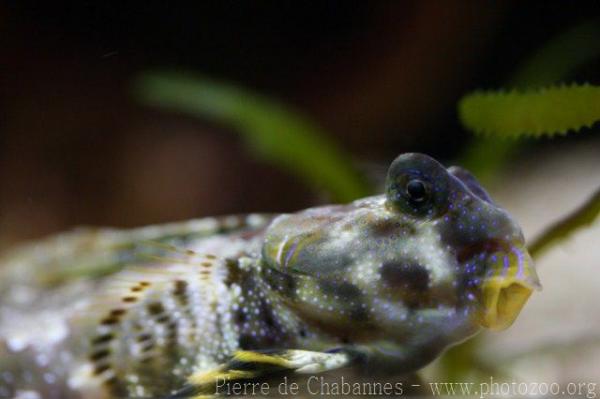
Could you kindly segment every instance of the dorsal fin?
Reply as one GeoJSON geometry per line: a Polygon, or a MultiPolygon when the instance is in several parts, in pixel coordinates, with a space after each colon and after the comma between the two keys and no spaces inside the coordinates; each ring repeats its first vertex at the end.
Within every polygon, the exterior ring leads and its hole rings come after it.
{"type": "Polygon", "coordinates": [[[199,254],[191,250],[157,244],[170,253],[164,255],[151,255],[155,263],[121,273],[112,285],[108,287],[102,303],[96,303],[97,308],[104,310],[97,320],[97,331],[90,340],[88,358],[92,364],[92,373],[106,384],[114,394],[128,396],[139,395],[142,389],[144,396],[150,396],[180,386],[200,356],[216,360],[216,354],[222,352],[222,348],[213,348],[217,343],[210,340],[209,330],[228,328],[219,324],[217,314],[230,304],[232,299],[226,281],[231,263],[212,254],[199,254]]]}

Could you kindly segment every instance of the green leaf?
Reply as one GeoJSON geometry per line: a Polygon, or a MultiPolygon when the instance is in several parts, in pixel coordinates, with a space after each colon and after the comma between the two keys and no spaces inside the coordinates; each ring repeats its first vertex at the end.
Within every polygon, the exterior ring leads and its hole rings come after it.
{"type": "Polygon", "coordinates": [[[462,123],[472,131],[492,136],[505,137],[536,136],[564,134],[571,130],[576,131],[584,127],[589,127],[600,119],[600,87],[585,84],[579,85],[574,84],[567,86],[558,86],[537,90],[502,92],[482,92],[474,93],[463,98],[459,104],[459,113],[462,123]]]}
{"type": "Polygon", "coordinates": [[[233,127],[245,140],[250,149],[260,158],[297,174],[309,185],[329,192],[335,200],[344,202],[368,195],[371,191],[362,176],[355,170],[346,154],[329,138],[325,132],[310,120],[274,101],[262,96],[242,89],[235,86],[188,74],[165,72],[145,73],[137,79],[135,87],[136,97],[145,104],[166,108],[196,116],[210,119],[233,127]]]}
{"type": "MultiPolygon", "coordinates": [[[[600,19],[595,18],[576,25],[552,38],[518,66],[511,78],[507,81],[506,86],[527,89],[544,87],[570,78],[579,68],[600,56],[600,42],[597,38],[600,34],[600,19]]],[[[461,164],[477,174],[478,178],[487,184],[491,184],[501,168],[514,157],[526,142],[514,140],[507,140],[497,136],[486,136],[480,135],[472,138],[472,142],[461,156],[461,164]]]]}

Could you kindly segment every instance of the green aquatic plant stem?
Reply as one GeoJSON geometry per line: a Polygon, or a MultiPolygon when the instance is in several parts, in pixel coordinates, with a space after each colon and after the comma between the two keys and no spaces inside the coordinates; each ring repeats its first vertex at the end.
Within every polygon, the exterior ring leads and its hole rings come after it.
{"type": "Polygon", "coordinates": [[[520,138],[558,135],[588,127],[600,119],[600,86],[582,85],[558,86],[534,90],[504,92],[500,91],[476,92],[466,96],[459,102],[459,116],[463,125],[472,131],[483,135],[474,140],[465,152],[462,163],[467,168],[474,171],[484,183],[488,183],[497,171],[525,141],[520,138]]]}
{"type": "Polygon", "coordinates": [[[551,136],[579,130],[584,127],[589,127],[600,119],[600,87],[587,84],[581,85],[572,84],[551,87],[534,90],[513,90],[509,92],[498,91],[476,92],[466,96],[460,101],[459,108],[460,119],[465,127],[477,133],[502,138],[514,138],[528,136],[537,137],[545,135],[551,136]]]}
{"type": "Polygon", "coordinates": [[[582,228],[591,225],[597,219],[600,214],[600,188],[598,188],[592,196],[582,205],[574,211],[560,220],[551,225],[538,236],[529,247],[529,252],[534,259],[539,256],[545,251],[556,244],[569,238],[573,233],[582,228]]]}
{"type": "Polygon", "coordinates": [[[315,123],[275,101],[230,84],[223,83],[195,75],[171,72],[155,72],[144,74],[137,79],[135,86],[136,97],[144,104],[166,108],[215,121],[231,127],[244,138],[250,149],[260,158],[284,168],[299,176],[309,185],[329,193],[334,201],[345,202],[368,195],[371,191],[363,176],[355,170],[347,155],[315,123]]]}
{"type": "MultiPolygon", "coordinates": [[[[506,83],[506,87],[513,88],[528,89],[544,87],[569,78],[578,68],[596,58],[600,57],[600,19],[595,18],[576,25],[552,38],[537,50],[517,68],[514,74],[506,83]]],[[[473,138],[459,159],[460,163],[477,175],[480,180],[487,184],[492,183],[503,166],[528,142],[521,139],[505,139],[488,136],[478,136],[473,138]]]]}

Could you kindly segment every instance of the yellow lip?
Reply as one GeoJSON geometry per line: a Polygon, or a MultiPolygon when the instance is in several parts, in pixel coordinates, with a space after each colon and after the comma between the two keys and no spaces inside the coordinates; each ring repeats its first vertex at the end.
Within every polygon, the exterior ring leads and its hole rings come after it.
{"type": "Polygon", "coordinates": [[[480,324],[484,327],[494,330],[502,330],[511,326],[534,290],[540,290],[541,286],[531,258],[526,249],[521,245],[511,244],[508,251],[492,255],[488,276],[484,279],[481,289],[481,297],[482,313],[480,317],[480,324]]]}

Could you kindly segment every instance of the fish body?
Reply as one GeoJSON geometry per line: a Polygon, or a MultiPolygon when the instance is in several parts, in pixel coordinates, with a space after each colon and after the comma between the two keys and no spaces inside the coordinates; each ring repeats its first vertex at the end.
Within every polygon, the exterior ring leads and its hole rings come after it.
{"type": "Polygon", "coordinates": [[[508,213],[496,205],[468,172],[456,167],[447,169],[425,154],[402,154],[390,165],[385,193],[343,205],[320,206],[291,214],[229,216],[127,230],[105,229],[81,229],[20,248],[4,256],[0,266],[0,397],[84,398],[195,396],[218,376],[227,380],[259,378],[272,372],[318,373],[350,365],[361,372],[411,372],[427,364],[450,345],[461,342],[485,327],[500,329],[508,327],[539,283],[518,225],[508,213]]]}

